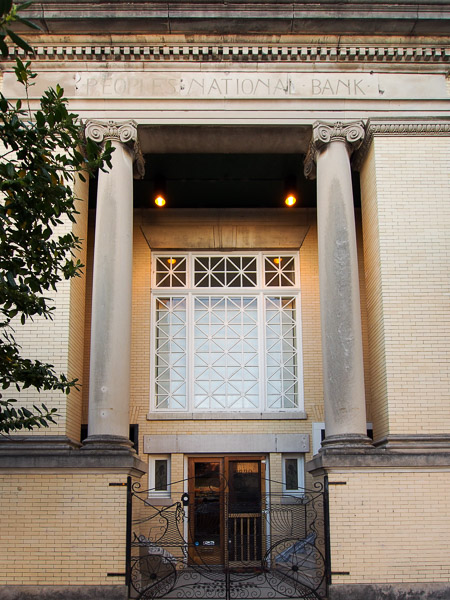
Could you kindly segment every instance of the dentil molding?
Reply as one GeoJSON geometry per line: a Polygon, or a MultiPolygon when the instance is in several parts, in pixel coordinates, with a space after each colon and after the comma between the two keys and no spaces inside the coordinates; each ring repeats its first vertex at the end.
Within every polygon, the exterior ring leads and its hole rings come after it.
{"type": "MultiPolygon", "coordinates": [[[[114,61],[125,62],[164,62],[203,61],[248,62],[261,61],[265,62],[350,63],[438,63],[450,61],[450,45],[383,46],[379,45],[356,45],[336,46],[328,44],[309,44],[305,45],[287,44],[191,44],[163,43],[151,45],[121,43],[112,45],[99,44],[79,45],[56,44],[36,45],[34,58],[40,61],[71,60],[71,61],[88,60],[106,62],[114,61]]],[[[9,59],[26,55],[25,51],[12,46],[9,50],[9,59]]]]}

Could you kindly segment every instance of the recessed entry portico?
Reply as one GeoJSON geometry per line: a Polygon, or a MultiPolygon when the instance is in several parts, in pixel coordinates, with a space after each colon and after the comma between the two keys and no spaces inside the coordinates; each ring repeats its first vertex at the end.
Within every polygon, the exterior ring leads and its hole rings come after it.
{"type": "MultiPolygon", "coordinates": [[[[91,121],[86,130],[97,141],[110,139],[114,147],[112,170],[99,173],[95,226],[89,431],[86,448],[126,447],[128,443],[121,416],[127,411],[125,389],[135,376],[126,353],[130,349],[132,226],[138,227],[148,262],[138,266],[151,272],[146,284],[149,330],[149,391],[147,420],[153,433],[144,435],[144,453],[148,455],[150,470],[149,490],[135,492],[152,513],[142,523],[167,522],[168,538],[157,545],[191,568],[217,566],[228,590],[227,572],[257,568],[254,576],[282,592],[286,563],[295,575],[289,596],[304,588],[316,595],[323,581],[323,536],[307,524],[307,493],[298,486],[310,444],[309,435],[295,432],[295,424],[307,418],[304,403],[300,253],[309,228],[318,226],[324,363],[326,442],[334,447],[365,445],[367,441],[362,370],[361,329],[353,195],[350,156],[365,136],[362,123],[317,123],[312,131],[300,126],[295,133],[282,127],[193,127],[153,129],[128,123],[91,121]],[[283,206],[283,189],[292,178],[299,201],[292,209],[283,206]],[[155,208],[150,199],[162,179],[166,183],[166,205],[155,208]],[[297,474],[297,495],[287,494],[288,468],[297,474]],[[156,475],[160,470],[171,474],[165,489],[156,475]],[[133,184],[133,161],[139,161],[141,178],[133,184]],[[317,189],[302,173],[313,174],[317,167],[317,189]],[[312,564],[308,577],[298,564],[312,564]],[[271,422],[269,429],[253,424],[271,422]],[[265,475],[266,466],[271,472],[271,481],[265,475]],[[210,422],[216,433],[208,432],[210,422]]],[[[169,563],[147,551],[157,543],[154,529],[136,533],[138,553],[132,559],[137,591],[150,573],[162,587],[172,581],[184,586],[191,571],[171,573],[169,563]]]]}
{"type": "MultiPolygon", "coordinates": [[[[296,135],[283,128],[207,128],[157,129],[153,138],[151,128],[137,128],[134,122],[118,124],[95,121],[87,124],[87,135],[98,141],[109,138],[115,147],[112,170],[100,173],[97,200],[93,295],[93,341],[89,436],[97,440],[112,427],[104,419],[104,389],[110,390],[111,403],[120,403],[120,411],[125,411],[122,393],[114,400],[115,392],[129,380],[129,366],[119,353],[116,368],[108,361],[111,384],[96,389],[95,377],[103,370],[95,362],[105,360],[104,343],[105,331],[111,339],[129,339],[129,328],[125,318],[115,319],[114,314],[130,314],[131,299],[124,281],[130,277],[131,247],[129,243],[133,201],[131,164],[143,148],[146,152],[148,180],[135,196],[142,208],[136,216],[152,253],[164,250],[170,261],[187,259],[184,253],[195,250],[209,255],[195,260],[210,270],[228,262],[240,269],[249,252],[262,250],[261,263],[278,261],[278,269],[285,258],[293,262],[298,277],[295,255],[313,218],[308,207],[302,209],[301,202],[314,206],[314,192],[302,174],[307,128],[299,127],[296,135]],[[152,177],[158,168],[172,187],[168,199],[176,207],[160,213],[148,207],[152,177]],[[295,178],[300,205],[292,209],[278,208],[284,180],[295,178]],[[96,255],[105,253],[117,259],[109,261],[111,271],[95,266],[96,255]],[[173,155],[169,150],[176,146],[177,134],[184,135],[188,152],[173,155]],[[164,155],[149,152],[166,132],[167,136],[164,155]],[[186,206],[194,211],[189,215],[181,213],[177,224],[177,211],[186,206]],[[271,141],[278,140],[277,152],[267,154],[271,141]],[[243,251],[246,257],[224,257],[230,252],[243,251]],[[228,135],[228,152],[217,152],[228,135]],[[297,152],[282,153],[285,133],[289,149],[297,152]],[[114,211],[115,235],[110,232],[111,211],[114,211]],[[242,143],[247,152],[231,153],[242,143]],[[208,148],[209,152],[193,154],[197,148],[208,148]],[[118,290],[107,290],[110,285],[120,285],[118,290]],[[111,304],[111,312],[104,311],[105,303],[111,304]],[[121,200],[111,202],[119,191],[121,200]],[[101,298],[97,315],[97,292],[101,298]]],[[[328,436],[335,437],[335,443],[366,443],[360,308],[350,155],[362,142],[365,130],[359,121],[348,125],[316,123],[308,149],[305,171],[311,175],[317,163],[319,253],[324,363],[329,372],[325,377],[325,418],[328,436]]],[[[155,320],[167,323],[151,332],[152,355],[168,355],[154,365],[152,385],[163,382],[154,393],[172,398],[172,386],[190,385],[187,370],[197,368],[194,348],[197,338],[189,333],[194,323],[180,298],[195,291],[196,285],[185,280],[181,287],[167,288],[155,320]],[[170,321],[176,305],[183,331],[178,326],[177,334],[184,345],[181,369],[175,369],[173,359],[174,322],[170,321]],[[168,335],[169,345],[157,335],[168,335]]],[[[202,292],[211,291],[202,309],[205,319],[212,305],[219,307],[218,296],[242,315],[250,297],[246,292],[247,284],[224,283],[214,275],[202,292]]],[[[268,305],[283,305],[291,301],[280,279],[277,294],[262,274],[258,286],[266,302],[266,309],[256,308],[253,331],[264,320],[268,305]]],[[[279,318],[288,318],[292,339],[301,340],[300,310],[295,317],[291,307],[289,316],[279,318]]],[[[284,337],[280,337],[278,369],[287,369],[284,337]]],[[[186,387],[180,409],[195,405],[189,398],[193,390],[186,387]]],[[[274,405],[282,411],[297,405],[281,397],[274,405]]],[[[301,389],[301,353],[293,376],[301,389]]],[[[170,409],[171,403],[158,405],[158,398],[149,411],[149,419],[159,406],[170,409]]],[[[261,409],[263,404],[248,402],[243,398],[242,407],[261,409]]],[[[216,325],[211,322],[206,337],[215,336],[216,325]]],[[[210,398],[205,410],[212,410],[217,404],[210,398]]],[[[262,353],[270,356],[269,346],[261,347],[262,353]]],[[[269,381],[269,369],[260,368],[269,381]]],[[[247,326],[241,321],[239,336],[247,326]]],[[[118,432],[122,426],[117,422],[113,430],[118,432]]],[[[206,361],[211,368],[213,361],[210,355],[206,361]]]]}

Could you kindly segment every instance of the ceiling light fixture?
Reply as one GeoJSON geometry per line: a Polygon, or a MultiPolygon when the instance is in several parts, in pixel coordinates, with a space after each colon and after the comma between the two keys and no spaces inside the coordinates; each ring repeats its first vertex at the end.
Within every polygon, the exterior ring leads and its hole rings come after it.
{"type": "Polygon", "coordinates": [[[166,183],[164,177],[157,175],[154,179],[153,195],[154,203],[157,207],[164,207],[166,204],[166,183]]]}
{"type": "Polygon", "coordinates": [[[291,207],[295,205],[297,201],[297,179],[292,176],[288,176],[285,181],[285,192],[284,203],[287,207],[291,207]]]}

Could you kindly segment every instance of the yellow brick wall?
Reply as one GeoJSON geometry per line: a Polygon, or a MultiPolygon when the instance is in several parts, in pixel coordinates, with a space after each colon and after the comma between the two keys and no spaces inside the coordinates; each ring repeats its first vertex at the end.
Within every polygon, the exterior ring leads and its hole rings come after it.
{"type": "Polygon", "coordinates": [[[450,331],[450,313],[448,309],[449,279],[448,265],[450,250],[450,137],[397,137],[375,137],[361,174],[364,242],[370,335],[371,369],[375,434],[379,437],[388,434],[435,434],[450,431],[448,404],[450,346],[448,342],[450,331]]]}
{"type": "Polygon", "coordinates": [[[126,482],[126,475],[112,473],[82,472],[27,472],[22,473],[0,472],[0,512],[2,516],[0,554],[0,585],[124,585],[124,578],[108,577],[107,573],[123,573],[125,568],[126,502],[126,487],[110,487],[109,482],[126,482]]]}
{"type": "Polygon", "coordinates": [[[329,482],[346,482],[346,485],[330,485],[331,559],[331,571],[349,572],[349,575],[332,575],[333,584],[357,583],[450,582],[450,554],[448,550],[450,535],[450,520],[446,517],[450,510],[450,479],[448,471],[433,471],[429,472],[397,470],[388,472],[354,472],[350,474],[330,473],[329,482]]]}
{"type": "Polygon", "coordinates": [[[321,338],[320,317],[319,274],[318,270],[317,233],[317,228],[315,223],[311,225],[300,251],[300,260],[302,323],[303,366],[304,384],[305,410],[311,421],[324,422],[323,401],[322,372],[321,338]]]}
{"type": "Polygon", "coordinates": [[[91,323],[92,288],[93,266],[95,235],[95,211],[89,211],[88,218],[88,226],[87,239],[85,245],[87,253],[85,264],[86,264],[85,310],[85,324],[83,368],[83,385],[81,389],[82,395],[82,411],[81,420],[83,424],[88,424],[89,392],[90,364],[90,345],[91,323]]]}
{"type": "MultiPolygon", "coordinates": [[[[84,315],[85,275],[69,280],[60,282],[56,293],[51,291],[47,295],[51,298],[55,309],[53,319],[36,318],[22,326],[18,321],[15,327],[15,337],[22,347],[22,355],[33,360],[38,359],[43,362],[52,364],[57,374],[65,373],[70,379],[78,378],[81,386],[83,377],[84,315]]],[[[36,429],[26,434],[51,435],[67,435],[75,440],[79,439],[81,402],[82,392],[78,391],[74,389],[68,396],[58,391],[43,391],[39,393],[33,388],[24,389],[19,393],[10,388],[10,397],[17,399],[18,405],[31,408],[33,404],[45,403],[47,407],[58,408],[57,424],[46,428],[36,429]]],[[[72,230],[85,241],[87,229],[87,207],[88,185],[78,180],[73,190],[80,200],[77,206],[80,213],[74,226],[67,218],[58,228],[57,234],[61,235],[72,230]]],[[[86,251],[84,247],[77,256],[84,264],[86,251]]],[[[23,431],[18,433],[24,435],[23,431]]]]}
{"type": "Polygon", "coordinates": [[[371,408],[375,439],[385,435],[389,430],[389,417],[387,401],[387,382],[386,371],[383,304],[380,256],[379,228],[377,206],[377,184],[375,166],[375,152],[373,144],[361,172],[362,215],[363,219],[365,275],[366,282],[368,326],[370,343],[369,347],[370,367],[370,376],[372,396],[371,408]]]}
{"type": "Polygon", "coordinates": [[[75,183],[74,193],[78,199],[77,206],[78,213],[76,222],[73,227],[74,234],[78,236],[82,242],[82,246],[74,258],[79,259],[84,266],[82,276],[73,278],[70,285],[70,309],[68,351],[68,365],[67,372],[69,379],[78,379],[77,389],[72,390],[67,399],[66,435],[74,440],[79,441],[81,421],[84,357],[86,273],[88,221],[88,183],[77,179],[75,183]]]}

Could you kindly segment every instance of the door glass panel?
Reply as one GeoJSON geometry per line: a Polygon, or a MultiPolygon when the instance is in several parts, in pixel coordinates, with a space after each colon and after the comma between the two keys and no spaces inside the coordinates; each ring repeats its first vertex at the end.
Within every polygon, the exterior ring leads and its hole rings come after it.
{"type": "Polygon", "coordinates": [[[246,461],[229,461],[229,509],[228,514],[229,560],[231,564],[236,563],[250,564],[261,560],[262,542],[261,499],[261,461],[246,461]]]}
{"type": "Polygon", "coordinates": [[[195,462],[194,471],[194,520],[193,541],[196,548],[204,561],[208,562],[216,562],[220,559],[221,535],[221,499],[220,462],[214,462],[195,462]]]}

